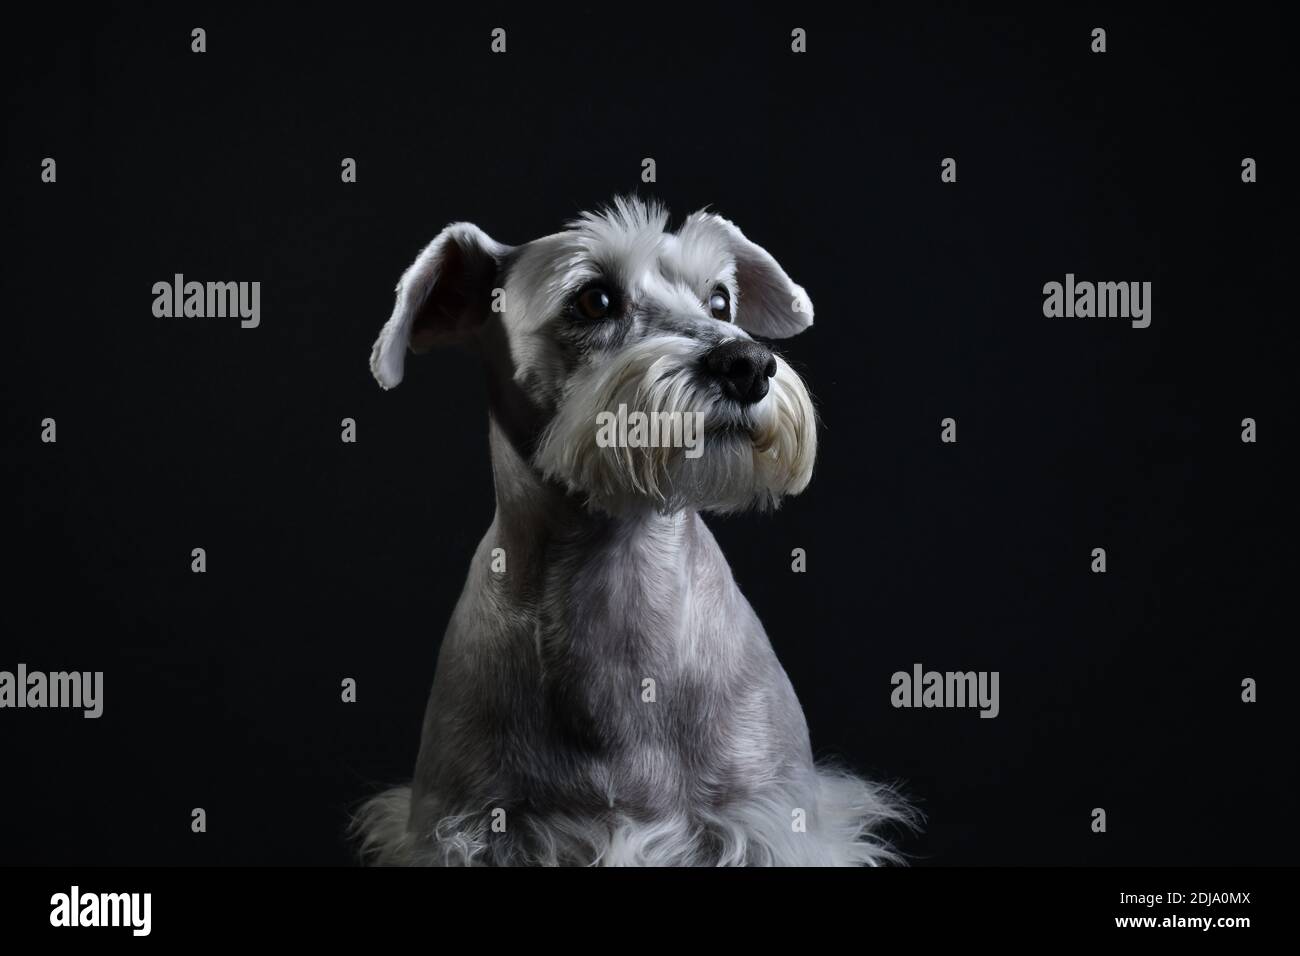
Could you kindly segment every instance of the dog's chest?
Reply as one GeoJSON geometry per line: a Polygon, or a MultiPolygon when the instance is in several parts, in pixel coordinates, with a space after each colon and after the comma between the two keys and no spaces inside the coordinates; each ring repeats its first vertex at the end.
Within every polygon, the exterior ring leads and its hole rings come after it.
{"type": "Polygon", "coordinates": [[[581,551],[554,555],[538,617],[536,642],[543,693],[545,738],[573,754],[585,755],[592,773],[620,780],[620,792],[656,781],[659,789],[692,767],[709,774],[732,765],[739,739],[765,732],[752,697],[770,649],[747,603],[738,594],[719,550],[701,523],[660,528],[655,536],[614,537],[581,551]]]}
{"type": "Polygon", "coordinates": [[[545,596],[539,607],[540,662],[545,678],[584,688],[595,697],[591,703],[621,701],[625,696],[653,698],[655,685],[690,665],[682,652],[693,643],[687,551],[682,532],[666,529],[652,536],[615,535],[582,548],[554,553],[547,569],[545,596]]]}

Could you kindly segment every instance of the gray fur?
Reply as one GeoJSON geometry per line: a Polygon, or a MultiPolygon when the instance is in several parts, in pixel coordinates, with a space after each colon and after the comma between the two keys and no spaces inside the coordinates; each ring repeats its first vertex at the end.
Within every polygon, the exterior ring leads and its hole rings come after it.
{"type": "Polygon", "coordinates": [[[701,355],[728,336],[747,336],[746,322],[767,335],[792,334],[811,323],[811,304],[768,254],[719,217],[693,216],[677,235],[664,232],[667,216],[656,208],[621,200],[613,209],[576,220],[569,231],[510,250],[462,223],[435,241],[399,284],[397,306],[371,357],[380,384],[396,385],[412,329],[474,343],[486,359],[492,396],[488,415],[497,512],[475,555],[441,647],[413,782],[370,799],[355,821],[366,858],[385,864],[714,865],[853,865],[897,860],[878,829],[911,816],[890,791],[837,769],[815,766],[800,703],[764,631],[698,511],[774,506],[782,495],[801,491],[811,476],[816,436],[811,401],[798,377],[780,360],[770,393],[751,407],[728,402],[699,372],[701,355]],[[594,447],[590,414],[617,395],[656,408],[702,408],[723,425],[698,463],[664,450],[638,452],[594,447]],[[563,310],[564,299],[594,275],[613,277],[628,299],[624,315],[599,326],[575,325],[563,310]],[[712,318],[700,304],[714,283],[733,289],[734,322],[712,318]],[[466,279],[506,289],[506,313],[482,311],[483,290],[455,286],[466,279]],[[508,559],[505,574],[491,568],[498,547],[508,559]],[[642,700],[646,679],[654,681],[656,701],[642,700]],[[472,244],[447,256],[447,241],[472,244]]]}

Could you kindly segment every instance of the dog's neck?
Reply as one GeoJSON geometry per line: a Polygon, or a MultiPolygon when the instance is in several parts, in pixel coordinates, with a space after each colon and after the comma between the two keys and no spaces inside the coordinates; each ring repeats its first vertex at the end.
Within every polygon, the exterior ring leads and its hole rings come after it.
{"type": "Polygon", "coordinates": [[[504,548],[511,571],[512,593],[521,588],[538,594],[548,565],[560,557],[579,557],[585,552],[607,552],[612,548],[635,549],[641,554],[652,555],[658,572],[684,567],[689,562],[697,513],[689,510],[664,515],[650,505],[618,516],[591,511],[579,497],[539,474],[498,421],[490,415],[490,445],[496,501],[495,546],[504,548]]]}

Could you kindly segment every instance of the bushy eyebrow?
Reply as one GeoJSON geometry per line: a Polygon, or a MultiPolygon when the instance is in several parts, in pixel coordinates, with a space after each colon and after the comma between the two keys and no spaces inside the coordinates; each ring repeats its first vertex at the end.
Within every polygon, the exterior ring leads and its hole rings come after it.
{"type": "Polygon", "coordinates": [[[553,294],[559,298],[566,298],[575,294],[591,282],[602,279],[608,280],[608,271],[597,262],[583,255],[571,257],[551,285],[553,294]]]}
{"type": "Polygon", "coordinates": [[[728,291],[734,307],[739,295],[735,260],[726,236],[705,222],[688,222],[679,234],[662,232],[662,222],[640,220],[632,222],[591,217],[571,224],[570,231],[560,234],[561,246],[556,250],[555,269],[545,286],[549,300],[557,306],[582,290],[587,285],[603,281],[614,291],[633,296],[644,275],[653,274],[689,291],[697,299],[704,302],[715,287],[722,286],[728,291]]]}
{"type": "Polygon", "coordinates": [[[673,237],[675,241],[667,251],[664,271],[684,282],[699,295],[706,295],[717,285],[725,286],[734,301],[738,292],[734,257],[725,245],[708,237],[701,240],[698,234],[673,237]]]}

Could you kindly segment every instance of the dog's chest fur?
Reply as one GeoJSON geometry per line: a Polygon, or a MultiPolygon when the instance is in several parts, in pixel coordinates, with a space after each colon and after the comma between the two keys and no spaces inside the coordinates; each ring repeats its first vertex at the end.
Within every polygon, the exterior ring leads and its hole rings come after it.
{"type": "MultiPolygon", "coordinates": [[[[447,634],[426,722],[425,753],[443,767],[430,786],[464,794],[467,786],[486,800],[524,800],[535,810],[616,807],[623,812],[644,813],[722,802],[745,793],[810,758],[802,713],[758,620],[733,581],[720,549],[697,514],[600,522],[533,542],[510,581],[473,572],[447,634]],[[478,741],[490,755],[468,751],[465,740],[478,741]]],[[[499,545],[493,525],[479,551],[499,545]]]]}

